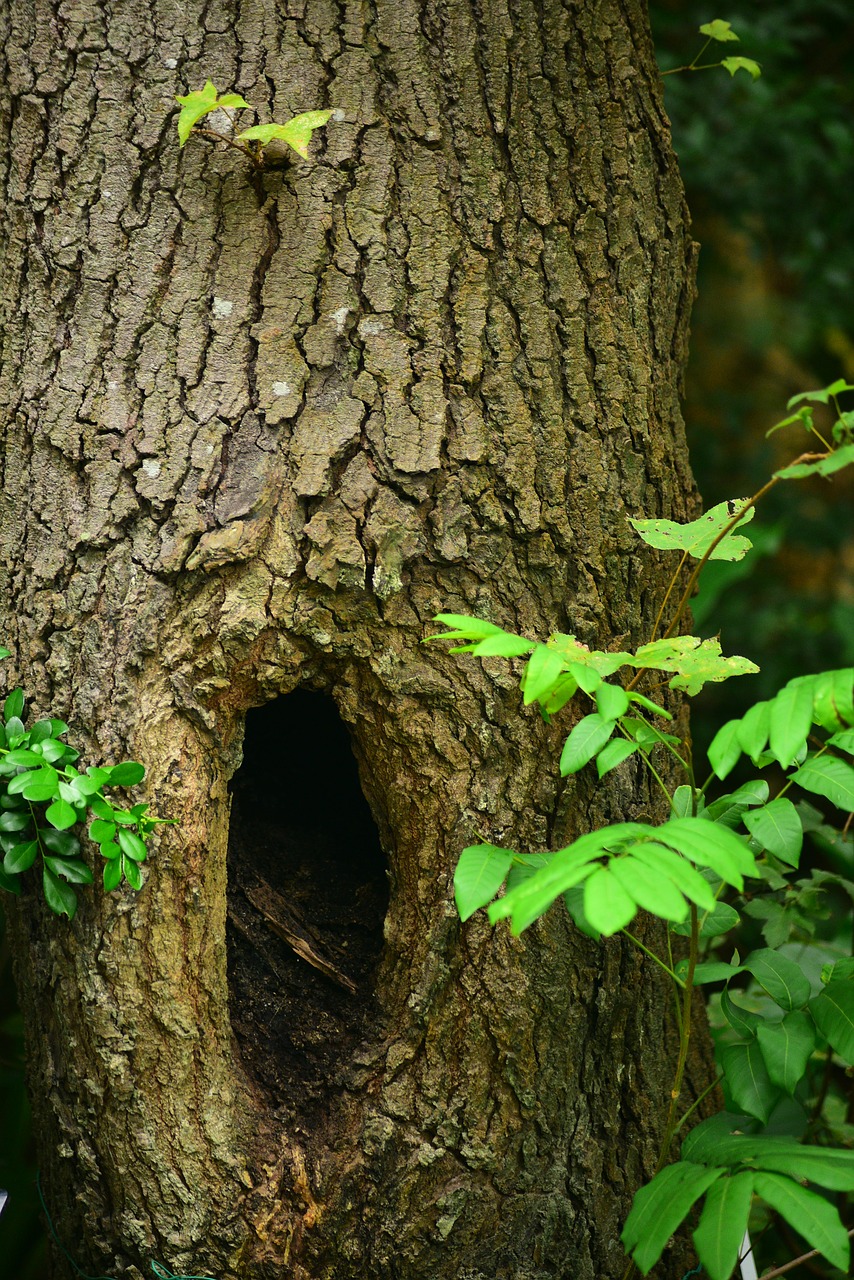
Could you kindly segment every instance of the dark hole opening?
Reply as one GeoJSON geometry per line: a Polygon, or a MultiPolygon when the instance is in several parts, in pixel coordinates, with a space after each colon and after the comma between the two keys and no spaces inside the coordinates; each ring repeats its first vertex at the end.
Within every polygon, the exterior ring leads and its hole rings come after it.
{"type": "Polygon", "coordinates": [[[348,733],[330,696],[299,689],[247,714],[243,762],[233,780],[229,841],[228,942],[231,1019],[245,1066],[275,1104],[298,1118],[313,1121],[345,1083],[355,1050],[377,1026],[373,981],[383,944],[383,922],[388,903],[386,864],[379,836],[361,787],[348,733]]]}

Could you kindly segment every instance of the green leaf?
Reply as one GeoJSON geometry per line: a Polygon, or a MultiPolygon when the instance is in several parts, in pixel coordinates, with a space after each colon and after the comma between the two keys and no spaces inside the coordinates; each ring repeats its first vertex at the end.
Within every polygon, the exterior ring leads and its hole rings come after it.
{"type": "Polygon", "coordinates": [[[738,734],[739,743],[743,751],[756,761],[763,751],[767,742],[770,729],[771,705],[770,701],[762,701],[754,704],[742,718],[739,723],[738,734]]]}
{"type": "Polygon", "coordinates": [[[808,758],[804,765],[792,775],[792,780],[806,790],[824,796],[846,813],[854,810],[854,768],[841,758],[827,755],[808,758]]]}
{"type": "Polygon", "coordinates": [[[614,875],[610,866],[597,868],[585,881],[584,892],[584,913],[591,926],[604,936],[609,936],[626,926],[637,913],[637,905],[620,878],[614,875]]]}
{"type": "Polygon", "coordinates": [[[524,702],[526,706],[536,701],[543,701],[552,691],[563,672],[563,660],[557,652],[539,643],[532,652],[524,673],[524,702]]]}
{"type": "Polygon", "coordinates": [[[8,752],[6,756],[6,762],[13,765],[20,766],[42,765],[44,763],[41,755],[34,751],[24,748],[19,748],[8,752]]]}
{"type": "Polygon", "coordinates": [[[22,892],[20,882],[17,876],[8,874],[0,864],[0,889],[18,895],[22,892]]]}
{"type": "Polygon", "coordinates": [[[57,915],[65,914],[71,920],[77,910],[77,897],[72,887],[45,866],[43,870],[43,889],[46,902],[50,909],[57,915]]]}
{"type": "Polygon", "coordinates": [[[850,385],[843,379],[837,379],[833,383],[822,389],[800,393],[791,397],[787,403],[787,409],[805,401],[828,405],[832,398],[847,391],[854,390],[854,386],[850,385]]]}
{"type": "Polygon", "coordinates": [[[510,658],[523,655],[532,651],[536,647],[533,642],[522,637],[508,633],[502,633],[498,635],[492,635],[472,645],[471,652],[481,658],[489,656],[497,656],[510,658]]]}
{"type": "Polygon", "coordinates": [[[798,964],[778,951],[770,949],[762,949],[751,952],[742,962],[742,967],[751,972],[770,997],[783,1008],[789,1011],[802,1008],[809,999],[811,990],[809,981],[798,964]]]}
{"type": "Polygon", "coordinates": [[[828,740],[828,745],[834,746],[850,754],[854,755],[854,729],[844,729],[832,735],[828,740]]]}
{"type": "Polygon", "coordinates": [[[775,696],[771,705],[769,728],[770,750],[781,765],[786,768],[793,764],[806,741],[812,725],[813,691],[807,682],[791,682],[775,696]]]}
{"type": "Polygon", "coordinates": [[[615,738],[608,742],[604,748],[596,755],[596,766],[598,775],[600,779],[637,751],[637,744],[622,738],[615,738]]]}
{"type": "Polygon", "coordinates": [[[20,742],[24,740],[26,736],[25,728],[20,718],[14,716],[6,719],[5,729],[5,733],[8,746],[13,749],[18,746],[20,742]]]}
{"type": "MultiPolygon", "coordinates": [[[[741,1035],[747,1039],[751,1039],[756,1036],[759,1026],[763,1024],[765,1020],[759,1015],[746,1009],[732,999],[727,985],[721,994],[721,1009],[728,1023],[741,1035]]],[[[736,972],[742,972],[740,966],[736,972]]]]}
{"type": "MultiPolygon", "coordinates": [[[[607,869],[632,900],[644,910],[672,922],[683,922],[689,914],[689,908],[684,896],[669,877],[658,875],[644,862],[629,855],[622,855],[611,859],[607,869]]],[[[585,914],[589,915],[585,893],[585,914]]],[[[592,878],[587,881],[587,892],[589,892],[592,878]]]]}
{"type": "Polygon", "coordinates": [[[121,866],[124,877],[132,888],[137,891],[141,889],[142,885],[142,875],[141,870],[136,861],[124,856],[121,859],[121,866]]]}
{"type": "MultiPolygon", "coordinates": [[[[735,500],[735,510],[730,510],[729,502],[724,502],[712,508],[697,520],[685,524],[663,519],[629,519],[630,523],[646,544],[657,549],[683,551],[697,559],[701,559],[714,541],[731,521],[736,513],[745,506],[744,500],[735,500]]],[[[709,559],[735,561],[742,559],[752,547],[750,539],[731,533],[721,540],[709,559]]],[[[748,507],[739,524],[745,524],[753,519],[755,511],[754,507],[748,507]]]]}
{"type": "Polygon", "coordinates": [[[831,731],[854,725],[854,668],[845,668],[822,673],[811,680],[814,694],[814,705],[813,714],[816,723],[831,731]]]}
{"type": "Polygon", "coordinates": [[[592,651],[573,636],[555,632],[550,638],[550,645],[560,653],[565,663],[585,691],[592,694],[602,680],[594,680],[589,684],[584,681],[585,671],[591,672],[605,680],[623,666],[634,662],[632,654],[622,651],[612,652],[592,651]]]}
{"type": "Polygon", "coordinates": [[[113,767],[111,771],[110,786],[128,787],[133,786],[141,782],[145,775],[145,768],[137,762],[129,761],[113,767]]]}
{"type": "Polygon", "coordinates": [[[145,842],[139,835],[132,831],[121,829],[118,832],[118,842],[124,855],[136,862],[142,862],[146,860],[147,854],[147,848],[145,842]]]}
{"type": "Polygon", "coordinates": [[[735,1268],[748,1223],[753,1191],[754,1176],[752,1172],[746,1171],[731,1177],[721,1177],[708,1189],[699,1223],[693,1234],[699,1260],[707,1271],[711,1280],[728,1280],[735,1268]]]}
{"type": "Polygon", "coordinates": [[[671,801],[671,812],[673,817],[694,817],[695,789],[684,783],[675,789],[671,801]]]}
{"type": "Polygon", "coordinates": [[[630,702],[642,707],[655,716],[662,717],[669,721],[673,721],[673,715],[668,711],[642,694],[640,694],[635,691],[630,691],[629,696],[630,702]]]}
{"type": "Polygon", "coordinates": [[[294,117],[282,126],[274,123],[252,127],[238,135],[240,141],[259,141],[263,146],[276,139],[285,142],[303,158],[308,158],[308,147],[314,130],[327,124],[332,114],[331,110],[305,112],[294,117]]]}
{"type": "Polygon", "coordinates": [[[815,1036],[814,1023],[804,1011],[795,1011],[787,1014],[780,1022],[761,1021],[757,1029],[757,1037],[771,1082],[791,1095],[805,1074],[807,1064],[815,1048],[815,1036]]]}
{"type": "Polygon", "coordinates": [[[238,109],[247,108],[251,109],[250,105],[239,95],[234,93],[230,93],[220,96],[217,100],[218,107],[238,109]]]}
{"type": "Polygon", "coordinates": [[[627,712],[630,704],[628,695],[622,687],[604,682],[598,688],[595,695],[597,710],[604,721],[617,720],[627,712]]]}
{"type": "Polygon", "coordinates": [[[790,866],[797,867],[803,843],[803,830],[798,812],[793,803],[785,797],[779,797],[762,807],[744,814],[744,824],[754,837],[765,849],[790,866]]]}
{"type": "Polygon", "coordinates": [[[30,816],[28,812],[7,811],[0,814],[0,832],[17,832],[26,829],[30,823],[30,816]]]}
{"type": "Polygon", "coordinates": [[[849,1064],[854,1064],[854,981],[850,978],[833,978],[809,1004],[809,1009],[820,1031],[840,1057],[849,1064]]]}
{"type": "MultiPolygon", "coordinates": [[[[721,981],[728,981],[741,971],[739,967],[731,965],[725,962],[712,961],[698,963],[695,967],[694,980],[697,985],[721,981]]],[[[677,966],[676,970],[680,977],[684,977],[687,971],[688,964],[687,959],[683,959],[677,966]]]]}
{"type": "Polygon", "coordinates": [[[850,444],[841,447],[813,462],[794,464],[773,473],[776,479],[797,479],[815,475],[826,476],[844,468],[854,462],[854,444],[850,444]]]}
{"type": "Polygon", "coordinates": [[[722,780],[727,777],[742,754],[742,751],[738,735],[740,726],[740,720],[730,720],[724,724],[714,737],[709,747],[708,758],[716,776],[722,780]]]}
{"type": "MultiPolygon", "coordinates": [[[[721,936],[729,932],[740,923],[740,914],[726,902],[717,902],[712,910],[702,913],[699,917],[699,937],[704,938],[721,936]]],[[[689,937],[691,929],[690,920],[682,924],[672,924],[672,932],[689,937]]]]}
{"type": "Polygon", "coordinates": [[[836,1210],[824,1197],[800,1185],[791,1179],[774,1173],[756,1172],[754,1179],[754,1191],[774,1209],[814,1248],[844,1273],[848,1271],[850,1252],[848,1236],[836,1210]]]}
{"type": "Polygon", "coordinates": [[[193,92],[184,96],[178,96],[176,100],[182,107],[177,124],[180,148],[184,146],[194,125],[207,114],[216,109],[217,97],[217,92],[212,82],[208,80],[202,90],[193,92]]]}
{"type": "Polygon", "coordinates": [[[81,848],[79,839],[67,831],[46,828],[39,831],[43,844],[52,852],[64,857],[73,857],[79,854],[81,848]]]}
{"type": "Polygon", "coordinates": [[[736,1105],[742,1110],[766,1123],[779,1095],[768,1074],[758,1042],[754,1040],[747,1043],[725,1046],[720,1051],[720,1060],[727,1087],[736,1105]]]}
{"type": "Polygon", "coordinates": [[[116,824],[97,818],[91,824],[89,830],[90,839],[99,844],[113,840],[116,830],[116,824]]]}
{"type": "Polygon", "coordinates": [[[105,890],[110,891],[116,889],[121,882],[122,878],[122,865],[121,858],[117,857],[106,862],[103,869],[103,882],[105,890]]]}
{"type": "Polygon", "coordinates": [[[76,759],[77,755],[68,745],[52,738],[43,740],[40,745],[43,760],[49,763],[55,763],[64,759],[76,759]]]}
{"type": "Polygon", "coordinates": [[[723,59],[720,65],[726,69],[732,77],[740,70],[745,70],[754,81],[761,76],[761,67],[755,60],[740,56],[732,56],[723,59]]]}
{"type": "Polygon", "coordinates": [[[470,616],[445,613],[441,613],[432,617],[432,621],[441,623],[452,629],[447,633],[437,633],[427,637],[426,641],[470,638],[481,639],[492,634],[508,634],[496,625],[470,616]]]}
{"type": "Polygon", "coordinates": [[[743,875],[754,876],[758,874],[754,858],[744,841],[724,826],[697,817],[671,819],[658,828],[657,833],[659,840],[672,847],[695,863],[712,868],[719,877],[739,890],[743,890],[743,875]]]}
{"type": "Polygon", "coordinates": [[[3,862],[3,866],[6,872],[12,875],[21,874],[30,868],[35,861],[38,854],[38,841],[25,841],[16,845],[6,853],[3,862]]]}
{"type": "Polygon", "coordinates": [[[756,779],[744,784],[734,792],[720,797],[703,810],[702,816],[707,819],[732,828],[739,826],[746,810],[752,806],[766,804],[769,796],[769,785],[762,779],[756,779]]]}
{"type": "Polygon", "coordinates": [[[811,1146],[780,1137],[738,1133],[733,1131],[735,1127],[744,1128],[745,1121],[729,1116],[727,1125],[715,1125],[723,1117],[715,1116],[695,1128],[683,1143],[681,1157],[696,1163],[733,1168],[746,1164],[765,1171],[775,1172],[810,1181],[829,1189],[844,1191],[854,1189],[854,1152],[843,1149],[811,1146]]]}
{"type": "MultiPolygon", "coordinates": [[[[465,848],[460,855],[454,875],[455,897],[461,920],[466,921],[475,911],[491,902],[506,879],[514,857],[514,852],[486,843],[465,848]]],[[[125,841],[131,834],[125,831],[119,831],[119,841],[124,851],[129,852],[125,847],[125,841]]]]}
{"type": "Polygon", "coordinates": [[[708,881],[682,857],[669,848],[654,841],[646,841],[629,846],[628,852],[636,859],[644,863],[656,873],[673,881],[681,892],[703,910],[713,911],[717,903],[708,881]]]}
{"type": "Polygon", "coordinates": [[[9,719],[20,719],[22,715],[24,706],[24,694],[22,688],[16,688],[4,699],[3,710],[4,718],[8,724],[9,719]]]}
{"type": "Polygon", "coordinates": [[[74,825],[78,820],[77,812],[66,800],[58,799],[48,807],[45,813],[46,820],[56,829],[63,831],[74,825]]]}
{"type": "Polygon", "coordinates": [[[105,841],[99,844],[99,849],[101,856],[107,859],[115,859],[119,858],[121,851],[119,845],[114,841],[105,841]]]}
{"type": "Polygon", "coordinates": [[[740,39],[733,30],[729,22],[720,19],[716,19],[708,23],[701,25],[699,28],[700,33],[714,40],[721,42],[736,41],[740,39]]]}
{"type": "Polygon", "coordinates": [[[701,640],[692,636],[678,636],[641,646],[636,653],[635,665],[661,670],[678,672],[668,684],[671,689],[684,691],[690,696],[697,694],[707,682],[720,682],[737,675],[756,673],[759,669],[754,663],[737,655],[723,657],[718,639],[701,640]]]}
{"type": "Polygon", "coordinates": [[[723,1173],[722,1169],[707,1168],[688,1162],[678,1162],[665,1168],[637,1192],[621,1236],[626,1252],[632,1254],[636,1265],[646,1275],[659,1259],[668,1241],[687,1215],[693,1205],[723,1173]]]}
{"type": "Polygon", "coordinates": [[[615,720],[604,720],[597,712],[585,717],[575,725],[564,745],[559,766],[562,777],[577,772],[593,758],[609,740],[614,732],[615,720]]]}
{"type": "Polygon", "coordinates": [[[45,865],[57,875],[72,883],[90,884],[93,880],[93,875],[89,867],[79,860],[65,859],[58,857],[45,856],[44,861],[45,865]]]}

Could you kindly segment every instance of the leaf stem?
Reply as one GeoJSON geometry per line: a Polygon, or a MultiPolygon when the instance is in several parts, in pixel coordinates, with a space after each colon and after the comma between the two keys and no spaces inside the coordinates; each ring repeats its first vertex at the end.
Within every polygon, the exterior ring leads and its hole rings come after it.
{"type": "Polygon", "coordinates": [[[624,928],[620,931],[627,937],[645,954],[663,969],[666,974],[677,984],[681,987],[684,987],[684,983],[672,969],[634,935],[624,928]]]}
{"type": "Polygon", "coordinates": [[[263,170],[265,166],[263,159],[245,144],[239,142],[215,130],[195,125],[190,132],[223,142],[227,145],[242,152],[258,170],[263,170]]]}
{"type": "Polygon", "coordinates": [[[672,1089],[667,1121],[655,1173],[660,1172],[668,1157],[671,1143],[677,1131],[676,1109],[681,1091],[690,1044],[692,1003],[694,987],[694,972],[697,964],[699,945],[699,932],[698,917],[696,905],[691,903],[691,929],[688,964],[683,993],[682,1014],[679,1053],[672,1089]]]}

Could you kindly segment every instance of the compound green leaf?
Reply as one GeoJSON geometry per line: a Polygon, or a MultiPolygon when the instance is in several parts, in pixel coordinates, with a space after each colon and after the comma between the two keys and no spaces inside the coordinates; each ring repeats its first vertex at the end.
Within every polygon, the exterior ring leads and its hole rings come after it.
{"type": "Polygon", "coordinates": [[[769,948],[752,951],[742,962],[742,967],[751,972],[770,997],[781,1007],[789,1011],[802,1008],[809,1000],[811,989],[809,981],[798,964],[784,954],[769,948]]]}
{"type": "Polygon", "coordinates": [[[850,978],[833,978],[809,1004],[809,1009],[820,1031],[834,1050],[849,1064],[854,1064],[854,981],[850,978]]]}
{"type": "Polygon", "coordinates": [[[610,866],[599,867],[586,878],[584,889],[584,913],[591,926],[604,936],[609,936],[626,926],[637,913],[637,904],[620,879],[613,875],[610,866]]]}
{"type": "Polygon", "coordinates": [[[824,796],[846,813],[854,811],[854,767],[838,757],[827,754],[807,759],[804,765],[792,775],[792,779],[806,790],[824,796]]]}
{"type": "Polygon", "coordinates": [[[775,1173],[757,1172],[754,1179],[754,1191],[783,1217],[812,1247],[816,1249],[834,1266],[847,1274],[850,1258],[849,1238],[836,1209],[821,1195],[801,1186],[792,1179],[775,1173]]]}
{"type": "Polygon", "coordinates": [[[52,872],[46,865],[43,869],[43,888],[45,899],[49,907],[57,915],[65,914],[71,920],[77,910],[77,897],[71,885],[52,872]]]}
{"type": "Polygon", "coordinates": [[[471,645],[471,652],[481,658],[491,656],[510,658],[530,653],[535,647],[535,643],[523,637],[506,632],[492,635],[471,645]]]}
{"type": "Polygon", "coordinates": [[[744,875],[754,876],[758,873],[754,858],[745,841],[724,826],[700,818],[672,818],[658,828],[657,834],[659,839],[699,865],[708,866],[722,879],[742,891],[744,875]]]}
{"type": "MultiPolygon", "coordinates": [[[[701,559],[714,541],[731,521],[738,511],[744,508],[745,500],[736,500],[732,503],[724,502],[712,508],[697,520],[683,524],[664,519],[630,519],[630,523],[645,543],[657,549],[683,551],[697,559],[701,559]]],[[[731,532],[725,536],[711,554],[710,559],[735,561],[741,560],[752,547],[751,540],[731,532]]],[[[739,524],[745,524],[754,518],[755,509],[751,506],[745,512],[739,524]]]]}
{"type": "Polygon", "coordinates": [[[632,1254],[636,1265],[646,1275],[659,1259],[668,1241],[687,1215],[693,1205],[724,1172],[721,1168],[708,1168],[688,1162],[680,1161],[665,1168],[636,1193],[621,1236],[626,1252],[632,1254]]]}
{"type": "Polygon", "coordinates": [[[615,728],[615,720],[604,720],[597,712],[585,717],[575,725],[564,745],[559,766],[562,777],[577,772],[593,758],[611,738],[615,728]]]}
{"type": "Polygon", "coordinates": [[[778,693],[770,704],[769,739],[770,750],[785,769],[794,762],[807,739],[812,725],[813,691],[808,683],[791,682],[778,693]]]}
{"type": "Polygon", "coordinates": [[[785,797],[779,797],[762,807],[745,813],[743,817],[744,824],[758,842],[767,850],[782,861],[793,867],[798,866],[803,840],[803,830],[798,812],[793,803],[785,797]]]}
{"type": "Polygon", "coordinates": [[[699,1223],[693,1234],[699,1260],[705,1268],[711,1280],[728,1280],[734,1271],[747,1227],[753,1193],[754,1173],[747,1171],[731,1176],[723,1176],[711,1185],[707,1191],[699,1223]]]}
{"type": "MultiPolygon", "coordinates": [[[[466,921],[475,911],[491,902],[506,879],[513,860],[514,852],[486,843],[465,848],[461,853],[454,875],[455,897],[461,920],[466,921]]],[[[129,852],[125,847],[125,842],[132,834],[123,830],[119,834],[119,841],[124,851],[129,852]]]]}
{"type": "Polygon", "coordinates": [[[791,1095],[805,1074],[807,1064],[815,1048],[815,1028],[812,1020],[805,1012],[798,1010],[787,1014],[780,1022],[761,1021],[757,1029],[757,1036],[769,1077],[773,1083],[791,1095]]]}
{"type": "Polygon", "coordinates": [[[752,1040],[747,1043],[726,1046],[720,1050],[720,1060],[728,1090],[735,1103],[741,1110],[766,1123],[779,1095],[768,1074],[758,1041],[752,1040]]]}

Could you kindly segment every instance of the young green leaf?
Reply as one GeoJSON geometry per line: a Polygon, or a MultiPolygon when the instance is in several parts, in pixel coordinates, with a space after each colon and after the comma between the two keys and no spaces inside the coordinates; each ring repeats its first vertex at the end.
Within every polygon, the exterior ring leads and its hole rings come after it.
{"type": "Polygon", "coordinates": [[[524,702],[526,706],[536,701],[541,701],[550,695],[556,683],[563,673],[563,660],[557,651],[539,643],[533,650],[524,672],[524,702]]]}
{"type": "Polygon", "coordinates": [[[741,56],[733,56],[722,59],[721,66],[728,71],[732,77],[740,70],[745,70],[754,81],[761,76],[761,68],[759,63],[752,59],[741,56]]]}
{"type": "MultiPolygon", "coordinates": [[[[666,920],[677,923],[685,920],[689,913],[688,903],[679,889],[669,877],[658,875],[642,860],[628,854],[612,858],[606,868],[634,902],[643,909],[666,920]]],[[[592,878],[586,882],[589,893],[592,878]]],[[[585,913],[589,915],[585,894],[585,913]]]]}
{"type": "Polygon", "coordinates": [[[701,25],[699,28],[700,33],[710,38],[719,42],[736,41],[740,40],[737,34],[733,31],[730,23],[720,19],[715,19],[708,23],[701,25]]]}
{"type": "Polygon", "coordinates": [[[255,126],[242,132],[238,137],[238,141],[256,141],[265,146],[274,140],[284,141],[303,158],[308,158],[308,147],[314,130],[327,124],[332,115],[331,110],[305,112],[294,117],[285,124],[270,124],[255,126]]]}
{"type": "Polygon", "coordinates": [[[194,125],[207,114],[216,109],[217,97],[217,92],[212,82],[208,80],[202,90],[192,92],[187,95],[176,97],[176,101],[182,105],[177,124],[180,148],[184,146],[194,125]]]}
{"type": "Polygon", "coordinates": [[[826,476],[834,473],[854,463],[854,444],[848,444],[841,447],[832,452],[825,454],[816,461],[793,464],[774,473],[775,479],[799,479],[815,475],[826,476]]]}
{"type": "MultiPolygon", "coordinates": [[[[732,505],[728,502],[719,503],[694,522],[679,523],[664,519],[630,519],[629,522],[647,545],[657,549],[682,551],[697,559],[701,559],[715,540],[732,520],[737,512],[745,508],[745,500],[735,500],[732,505]]],[[[750,539],[731,533],[725,536],[711,554],[710,559],[736,561],[742,559],[752,547],[750,539]]],[[[745,524],[752,520],[756,510],[750,506],[745,511],[739,524],[745,524]]]]}
{"type": "Polygon", "coordinates": [[[614,652],[592,651],[573,636],[555,632],[550,638],[550,644],[563,658],[565,664],[576,678],[580,686],[587,692],[592,694],[600,681],[593,681],[591,688],[583,681],[584,671],[588,669],[603,679],[613,674],[623,666],[633,662],[633,657],[630,653],[621,651],[614,652]]]}
{"type": "Polygon", "coordinates": [[[681,892],[703,910],[713,911],[717,903],[707,880],[690,865],[686,860],[662,844],[650,840],[630,845],[628,850],[635,859],[641,861],[662,878],[666,877],[673,881],[681,892]]]}
{"type": "Polygon", "coordinates": [[[693,1234],[699,1260],[705,1268],[711,1280],[728,1280],[735,1268],[748,1222],[753,1192],[753,1172],[745,1171],[730,1177],[724,1175],[708,1188],[699,1223],[693,1234]]]}
{"type": "Polygon", "coordinates": [[[4,718],[8,724],[9,719],[20,719],[22,715],[24,706],[24,694],[22,688],[16,688],[4,699],[3,710],[4,718]]]}
{"type": "Polygon", "coordinates": [[[621,1236],[626,1252],[633,1256],[635,1263],[644,1274],[648,1273],[659,1259],[668,1241],[687,1215],[694,1204],[723,1173],[722,1169],[707,1168],[688,1162],[678,1162],[665,1168],[636,1193],[621,1236]]]}
{"type": "Polygon", "coordinates": [[[670,819],[659,828],[657,834],[659,839],[699,865],[711,867],[719,877],[739,890],[743,890],[743,875],[754,876],[758,874],[754,858],[744,841],[727,828],[698,817],[670,819]]]}
{"type": "MultiPolygon", "coordinates": [[[[454,875],[455,897],[461,920],[466,921],[477,910],[492,901],[506,879],[514,857],[513,852],[490,844],[482,844],[465,848],[461,853],[454,875]]],[[[129,834],[123,831],[119,835],[120,841],[129,834]]]]}
{"type": "Polygon", "coordinates": [[[95,842],[101,844],[113,840],[116,832],[116,824],[97,818],[90,825],[89,832],[90,838],[95,842]]]}
{"type": "Polygon", "coordinates": [[[757,1172],[754,1177],[754,1191],[784,1218],[812,1247],[816,1249],[834,1266],[847,1274],[850,1258],[849,1238],[837,1211],[824,1197],[800,1185],[792,1179],[773,1173],[757,1172]]]}

